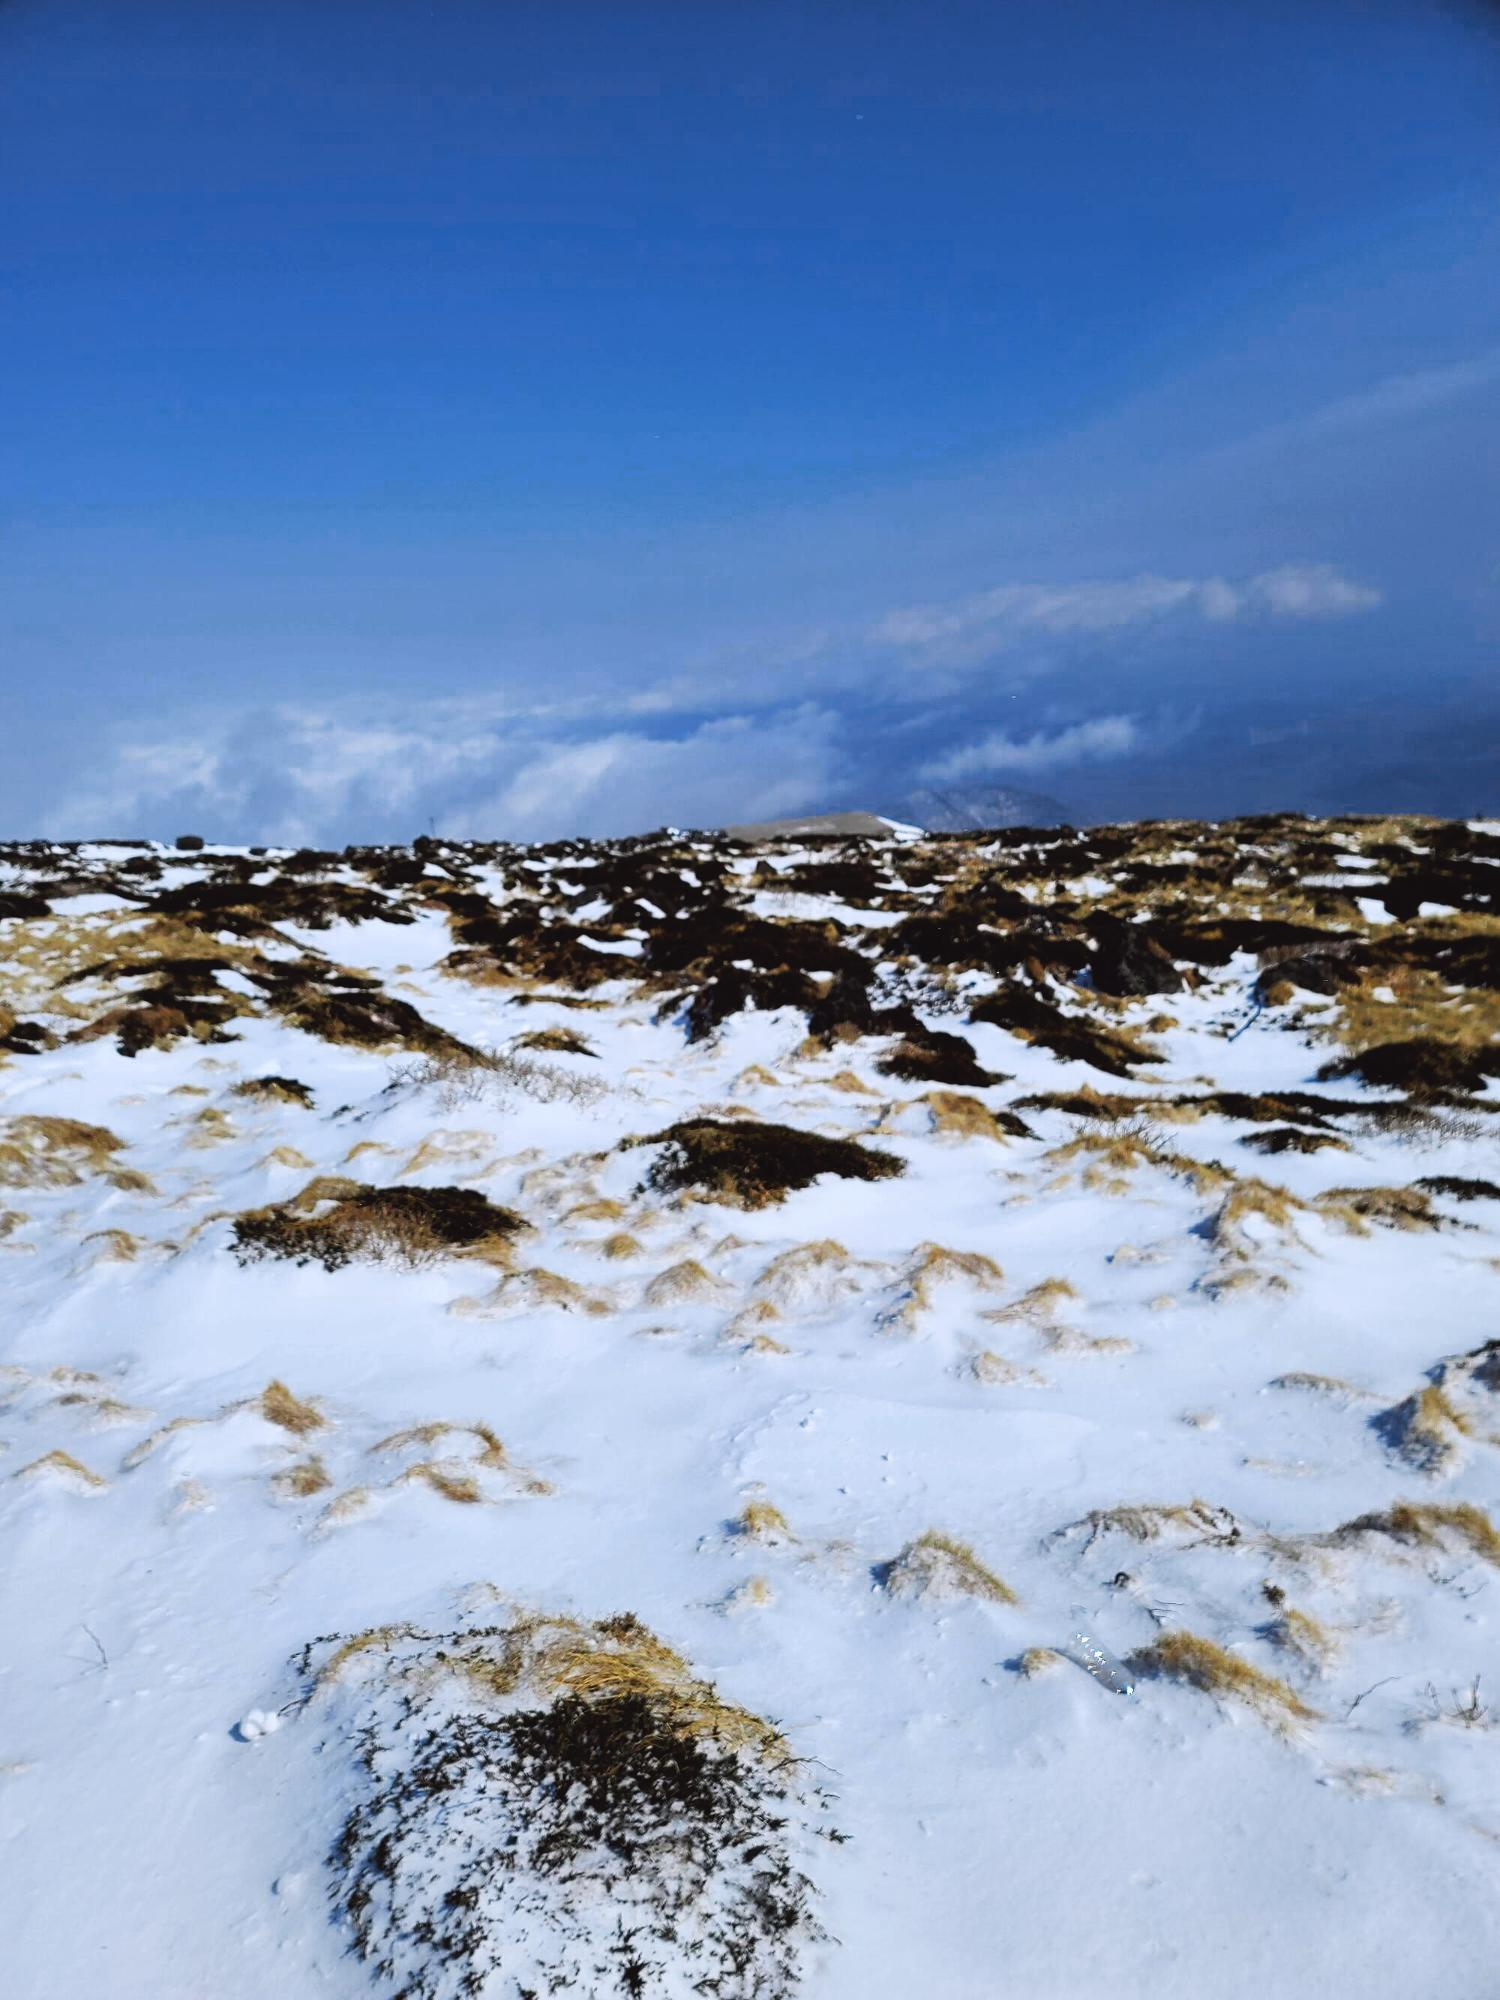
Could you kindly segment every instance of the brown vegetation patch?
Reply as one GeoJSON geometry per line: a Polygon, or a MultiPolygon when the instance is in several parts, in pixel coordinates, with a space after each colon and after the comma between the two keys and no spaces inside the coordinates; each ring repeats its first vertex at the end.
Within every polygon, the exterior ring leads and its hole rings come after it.
{"type": "Polygon", "coordinates": [[[745,1120],[731,1122],[702,1118],[681,1121],[658,1133],[624,1143],[631,1145],[660,1145],[663,1149],[641,1185],[660,1193],[689,1193],[752,1210],[773,1205],[790,1192],[805,1188],[825,1174],[871,1182],[903,1173],[903,1162],[888,1154],[864,1148],[854,1141],[837,1139],[774,1123],[745,1120]]]}
{"type": "Polygon", "coordinates": [[[394,1262],[416,1268],[446,1256],[504,1257],[511,1239],[525,1226],[518,1214],[490,1203],[477,1190],[452,1187],[372,1187],[340,1179],[319,1179],[291,1201],[240,1215],[234,1222],[234,1252],[242,1264],[265,1258],[287,1259],[300,1265],[315,1261],[331,1272],[355,1261],[394,1262]]]}
{"type": "Polygon", "coordinates": [[[1279,1726],[1316,1720],[1316,1713],[1283,1681],[1232,1654],[1213,1641],[1187,1630],[1169,1632],[1131,1656],[1126,1663],[1137,1675],[1181,1680],[1215,1696],[1247,1705],[1264,1719],[1279,1726]]]}

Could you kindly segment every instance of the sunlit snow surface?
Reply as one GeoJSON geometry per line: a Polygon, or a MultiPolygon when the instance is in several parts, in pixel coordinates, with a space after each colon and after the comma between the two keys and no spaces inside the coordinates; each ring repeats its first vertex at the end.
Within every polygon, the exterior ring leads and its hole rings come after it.
{"type": "Polygon", "coordinates": [[[1500,1265],[1496,1080],[1481,1073],[1497,1002],[1497,833],[1347,820],[740,849],[687,835],[621,847],[361,849],[342,858],[39,845],[0,853],[0,1877],[6,1994],[135,2000],[540,1992],[765,1993],[829,2000],[1494,1994],[1500,1961],[1500,1539],[1500,1265]],[[369,1784],[360,1743],[395,1769],[433,1719],[543,1712],[623,1613],[746,1725],[724,1754],[771,1759],[775,1851],[809,1886],[806,1912],[733,1983],[715,1939],[750,1904],[727,1860],[639,1985],[611,1939],[639,1918],[638,1881],[533,1882],[535,1809],[466,1763],[432,1849],[447,1868],[519,1826],[518,1861],[476,1903],[472,1978],[413,1927],[387,1926],[388,1968],[356,1951],[334,1849],[369,1784]],[[528,1225],[508,1246],[322,1264],[236,1258],[234,1218],[297,1197],[319,1175],[375,1187],[472,1188],[528,1225]],[[894,1157],[899,1176],[821,1179],[753,1208],[650,1185],[662,1145],[624,1145],[692,1118],[783,1124],[894,1157]],[[873,969],[867,1003],[966,1042],[989,1083],[892,1075],[897,1016],[808,1033],[844,952],[873,969]],[[1412,1088],[1316,1074],[1361,1047],[1421,1040],[1481,1069],[1412,1088]],[[1052,1016],[1126,1038],[1125,1074],[1057,1055],[1026,1024],[1039,997],[1052,1016]],[[1108,994],[1109,917],[1165,941],[1159,991],[1108,994]],[[515,1687],[455,1677],[454,1651],[510,1644],[515,1687]],[[928,911],[952,921],[917,954],[903,923],[928,911]],[[240,1087],[277,1077],[311,1101],[240,1087]],[[1245,1144],[1289,1129],[1312,1149],[1245,1144]]]}

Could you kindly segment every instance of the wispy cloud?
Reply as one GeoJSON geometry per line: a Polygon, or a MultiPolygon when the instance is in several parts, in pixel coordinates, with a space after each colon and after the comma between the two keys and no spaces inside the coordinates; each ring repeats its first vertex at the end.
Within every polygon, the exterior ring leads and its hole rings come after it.
{"type": "Polygon", "coordinates": [[[1382,594],[1326,564],[1287,564],[1235,582],[1219,576],[1184,578],[1146,574],[1123,580],[1004,584],[949,604],[892,611],[869,628],[868,637],[876,645],[947,666],[973,664],[987,656],[1039,639],[1097,639],[1134,627],[1185,617],[1221,624],[1258,618],[1303,619],[1339,617],[1376,608],[1382,594]]]}
{"type": "Polygon", "coordinates": [[[1020,740],[999,730],[923,766],[921,777],[937,782],[1000,774],[1032,776],[1129,755],[1141,745],[1142,733],[1135,719],[1123,714],[1098,717],[1051,732],[1040,731],[1020,740]]]}

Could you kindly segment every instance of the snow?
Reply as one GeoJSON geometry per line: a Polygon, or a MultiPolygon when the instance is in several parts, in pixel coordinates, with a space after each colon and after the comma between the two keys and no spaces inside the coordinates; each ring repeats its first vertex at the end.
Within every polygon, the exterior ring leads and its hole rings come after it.
{"type": "MultiPolygon", "coordinates": [[[[1344,1130],[1345,1149],[1259,1158],[1222,1113],[1158,1127],[1162,1152],[1279,1183],[1305,1208],[1243,1220],[1255,1283],[1214,1292],[1226,1252],[1209,1225],[1222,1197],[1150,1161],[1109,1191],[1063,1151],[1080,1126],[1056,1108],[1024,1113],[1036,1136],[999,1142],[940,1133],[870,1040],[811,1051],[796,1012],[745,1012],[700,1046],[621,975],[584,1012],[447,977],[448,927],[432,914],[282,935],[385,977],[432,1022],[487,1049],[533,1028],[574,1027],[598,1053],[545,1060],[601,1088],[542,1101],[505,1080],[451,1108],[389,1056],[324,1042],[265,1016],[235,1022],[236,1041],[120,1055],[108,1039],[63,1045],[0,1067],[0,1122],[35,1113],[109,1126],[144,1185],[85,1170],[71,1184],[0,1186],[6,1334],[0,1360],[0,1788],[8,1993],[162,2000],[385,1993],[330,1917],[327,1858],[355,1792],[359,1691],[314,1698],[294,1659],[314,1639],[403,1623],[446,1632],[510,1604],[591,1621],[629,1610],[732,1701],[775,1721],[827,1786],[844,1844],[812,1843],[824,1939],[804,1951],[809,2000],[1044,2000],[1420,1994],[1482,2000],[1500,1952],[1500,1731],[1453,1719],[1459,1693],[1496,1687],[1493,1571],[1469,1548],[1313,1540],[1400,1500],[1494,1507],[1496,1444],[1472,1434],[1441,1481],[1421,1478],[1367,1421],[1495,1334],[1500,1203],[1465,1203],[1459,1229],[1352,1233],[1315,1205],[1332,1189],[1494,1173],[1493,1147],[1462,1124],[1415,1139],[1344,1130]],[[383,1184],[474,1186],[533,1225],[516,1262],[567,1279],[601,1311],[528,1290],[489,1309],[504,1273],[485,1264],[241,1266],[228,1249],[233,1214],[295,1192],[316,1172],[383,1184]],[[899,1155],[903,1177],[869,1184],[826,1178],[764,1210],[670,1203],[641,1189],[650,1150],[620,1143],[729,1104],[899,1155]],[[1166,1630],[1185,1628],[1292,1684],[1317,1718],[1282,1730],[1238,1702],[1121,1666],[1166,1630]],[[888,1593],[880,1568],[928,1529],[970,1543],[1018,1602],[888,1593]],[[1203,1501],[1233,1514],[1238,1539],[1077,1529],[1094,1511],[1203,1501]],[[476,1478],[476,1505],[443,1498],[391,1439],[427,1423],[488,1427],[505,1445],[505,1469],[487,1466],[473,1430],[421,1449],[476,1478]],[[1327,1659],[1303,1665],[1270,1640],[1270,1582],[1331,1634],[1327,1659]],[[726,1528],[758,1496],[785,1515],[789,1537],[757,1542],[726,1528]],[[305,1436],[266,1417],[259,1399],[278,1380],[316,1414],[305,1436]],[[315,1108],[232,1095],[255,1076],[300,1078],[315,1108]],[[691,1259],[713,1284],[652,1304],[651,1281],[691,1259]],[[995,1264],[923,1278],[930,1244],[995,1264]],[[766,1275],[784,1254],[831,1241],[837,1261],[766,1275]],[[314,1458],[329,1483],[300,1497],[288,1475],[314,1458]],[[763,1347],[743,1314],[775,1291],[763,1347]],[[985,1353],[1015,1366],[1014,1381],[980,1379],[985,1353]],[[1037,1289],[1061,1277],[1077,1296],[1038,1304],[1037,1289]]],[[[1354,1086],[1311,1084],[1322,1052],[1268,1016],[1231,1042],[1256,966],[1240,959],[1191,992],[1126,1004],[1125,1025],[1170,1012],[1140,1092],[1309,1089],[1357,1103],[1354,1086]]],[[[1028,1093],[1115,1085],[984,1023],[967,1029],[980,1060],[1013,1079],[976,1094],[994,1110],[1028,1093]]],[[[878,929],[893,913],[777,894],[748,907],[878,929]]],[[[68,916],[118,908],[104,895],[69,899],[68,916]]],[[[593,950],[637,956],[639,940],[587,938],[593,950]]]]}

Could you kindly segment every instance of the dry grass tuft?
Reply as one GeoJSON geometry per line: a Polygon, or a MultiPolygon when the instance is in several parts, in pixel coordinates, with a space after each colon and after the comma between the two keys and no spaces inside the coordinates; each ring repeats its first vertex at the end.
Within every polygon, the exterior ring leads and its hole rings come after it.
{"type": "Polygon", "coordinates": [[[58,1448],[31,1462],[12,1475],[16,1479],[52,1479],[74,1491],[94,1494],[104,1491],[108,1481],[84,1465],[70,1453],[58,1448]]]}
{"type": "Polygon", "coordinates": [[[827,1080],[826,1087],[843,1094],[870,1096],[878,1096],[879,1092],[870,1085],[860,1079],[856,1073],[844,1068],[827,1080]]]}
{"type": "Polygon", "coordinates": [[[597,1057],[597,1051],[584,1035],[568,1026],[556,1026],[523,1033],[511,1045],[517,1049],[569,1054],[593,1058],[597,1057]]]}
{"type": "Polygon", "coordinates": [[[1463,1458],[1464,1444],[1471,1428],[1465,1416],[1455,1408],[1441,1386],[1430,1384],[1372,1419],[1372,1427],[1406,1464],[1433,1478],[1451,1472],[1463,1458]]]}
{"type": "Polygon", "coordinates": [[[1126,1663],[1137,1675],[1178,1679],[1222,1699],[1247,1705],[1264,1720],[1280,1728],[1316,1720],[1318,1716],[1287,1683],[1237,1657],[1213,1641],[1188,1631],[1170,1631],[1131,1656],[1126,1663]]]}
{"type": "Polygon", "coordinates": [[[957,1250],[929,1241],[918,1245],[903,1275],[902,1289],[898,1297],[880,1316],[881,1327],[912,1330],[922,1314],[933,1307],[936,1288],[957,1282],[982,1291],[994,1291],[1002,1287],[1005,1277],[999,1265],[983,1253],[957,1250]]]}
{"type": "Polygon", "coordinates": [[[629,1212],[626,1204],[613,1198],[601,1197],[579,1203],[567,1210],[562,1219],[567,1222],[615,1222],[624,1220],[629,1212]]]}
{"type": "Polygon", "coordinates": [[[1065,1656],[1056,1649],[1048,1647],[1033,1647],[1025,1650],[1014,1662],[1014,1671],[1023,1679],[1035,1679],[1065,1664],[1065,1656]]]}
{"type": "Polygon", "coordinates": [[[434,1636],[406,1624],[377,1627],[340,1641],[314,1674],[313,1694],[323,1694],[344,1678],[351,1663],[378,1653],[388,1675],[426,1680],[432,1670],[428,1645],[441,1641],[441,1668],[456,1674],[479,1694],[503,1703],[523,1693],[546,1701],[569,1694],[590,1702],[634,1695],[651,1702],[674,1733],[713,1740],[723,1749],[786,1753],[780,1733],[758,1716],[724,1701],[711,1684],[694,1675],[687,1662],[629,1613],[591,1622],[517,1609],[506,1625],[434,1636]],[[404,1660],[400,1650],[410,1644],[416,1649],[404,1660]]]}
{"type": "Polygon", "coordinates": [[[333,1482],[321,1460],[315,1456],[300,1461],[276,1473],[271,1482],[273,1491],[281,1498],[300,1499],[312,1497],[328,1489],[333,1482]]]}
{"type": "Polygon", "coordinates": [[[449,1438],[468,1437],[480,1446],[473,1462],[495,1471],[509,1471],[511,1467],[506,1448],[495,1432],[485,1423],[433,1421],[394,1433],[378,1441],[371,1449],[376,1452],[393,1452],[415,1448],[427,1449],[449,1438]]]}
{"type": "Polygon", "coordinates": [[[645,1285],[642,1297],[643,1303],[652,1307],[695,1301],[711,1301],[722,1297],[726,1287],[695,1259],[685,1259],[660,1272],[645,1285]]]}
{"type": "Polygon", "coordinates": [[[124,1142],[107,1129],[78,1120],[30,1113],[8,1120],[0,1144],[0,1186],[53,1188],[80,1184],[87,1174],[108,1175],[117,1186],[144,1189],[149,1186],[143,1175],[122,1173],[114,1167],[114,1155],[123,1150],[124,1142]]]}
{"type": "Polygon", "coordinates": [[[293,1078],[272,1075],[246,1079],[233,1087],[231,1095],[255,1101],[289,1103],[304,1108],[312,1108],[314,1100],[311,1087],[293,1078]]]}
{"type": "Polygon", "coordinates": [[[722,1602],[722,1609],[729,1612],[767,1609],[775,1600],[774,1591],[769,1579],[761,1575],[753,1575],[733,1588],[722,1602]]]}
{"type": "Polygon", "coordinates": [[[1044,1388],[1050,1386],[1046,1378],[1036,1370],[1022,1365],[990,1350],[982,1350],[973,1356],[968,1365],[968,1371],[976,1381],[987,1387],[1011,1387],[1044,1388]]]}
{"type": "Polygon", "coordinates": [[[460,1465],[453,1462],[421,1461],[406,1469],[396,1483],[421,1483],[447,1501],[463,1505],[480,1504],[485,1497],[477,1479],[460,1465]]]}
{"type": "Polygon", "coordinates": [[[1077,1301],[1080,1295],[1076,1287],[1065,1278],[1051,1277],[1033,1286],[1019,1299],[1003,1307],[985,1309],[980,1316],[987,1321],[999,1324],[1020,1321],[1030,1323],[1047,1322],[1055,1318],[1060,1308],[1067,1303],[1077,1301]]]}
{"type": "Polygon", "coordinates": [[[1399,1502],[1387,1510],[1362,1515],[1336,1529],[1329,1539],[1337,1546],[1376,1534],[1407,1545],[1441,1549],[1454,1540],[1488,1563],[1500,1567],[1500,1535],[1486,1511],[1469,1502],[1446,1505],[1399,1502]]]}
{"type": "Polygon", "coordinates": [[[1337,1657],[1340,1649],[1336,1636],[1310,1615],[1276,1601],[1278,1606],[1275,1616],[1262,1628],[1262,1636],[1310,1672],[1320,1675],[1326,1673],[1337,1657]]]}
{"type": "Polygon", "coordinates": [[[1430,1196],[1417,1187],[1352,1187],[1331,1189],[1319,1196],[1313,1205],[1317,1211],[1355,1235],[1368,1235],[1372,1226],[1411,1231],[1438,1229],[1443,1226],[1444,1218],[1433,1210],[1430,1196]]]}
{"type": "Polygon", "coordinates": [[[1346,1403],[1351,1403],[1366,1399],[1370,1392],[1358,1388],[1343,1379],[1309,1371],[1291,1371],[1272,1379],[1268,1386],[1274,1389],[1315,1395],[1346,1403]]]}
{"type": "Polygon", "coordinates": [[[605,1257],[613,1261],[629,1261],[645,1255],[645,1247],[638,1238],[629,1232],[614,1232],[600,1240],[583,1244],[583,1248],[596,1250],[605,1257]]]}
{"type": "Polygon", "coordinates": [[[300,1400],[278,1379],[273,1379],[259,1397],[259,1413],[268,1422],[299,1436],[327,1427],[327,1420],[314,1405],[300,1400]]]}
{"type": "Polygon", "coordinates": [[[1242,1527],[1231,1511],[1195,1498],[1186,1503],[1124,1505],[1095,1511],[1055,1532],[1054,1539],[1071,1538],[1086,1531],[1085,1550],[1104,1536],[1119,1535],[1142,1544],[1169,1537],[1182,1546],[1232,1547],[1242,1540],[1242,1527]]]}
{"type": "Polygon", "coordinates": [[[981,1138],[998,1142],[1014,1136],[1026,1136],[1026,1130],[1014,1114],[992,1111],[978,1098],[959,1091],[934,1090],[927,1093],[919,1100],[929,1110],[933,1132],[964,1138],[981,1138]]]}
{"type": "Polygon", "coordinates": [[[877,1568],[877,1577],[885,1591],[895,1596],[930,1597],[939,1599],[969,1596],[1009,1606],[1019,1602],[1014,1591],[979,1558],[971,1546],[939,1531],[928,1530],[906,1545],[896,1557],[877,1568]]]}
{"type": "Polygon", "coordinates": [[[550,1310],[583,1313],[594,1317],[606,1316],[613,1308],[609,1298],[590,1291],[565,1276],[540,1266],[508,1273],[486,1297],[455,1300],[448,1310],[461,1317],[499,1318],[526,1311],[550,1310]]]}
{"type": "Polygon", "coordinates": [[[797,1539],[781,1510],[768,1500],[754,1499],[747,1503],[730,1526],[731,1534],[738,1538],[771,1546],[782,1546],[795,1543],[797,1539]]]}

